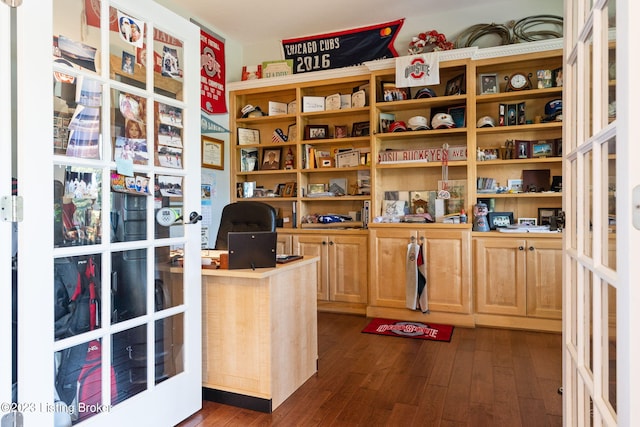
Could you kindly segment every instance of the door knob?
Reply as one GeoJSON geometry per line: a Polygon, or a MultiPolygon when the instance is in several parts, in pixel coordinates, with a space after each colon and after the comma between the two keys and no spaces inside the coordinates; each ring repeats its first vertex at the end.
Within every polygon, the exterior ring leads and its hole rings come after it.
{"type": "Polygon", "coordinates": [[[190,213],[189,217],[189,221],[185,223],[191,224],[195,224],[199,221],[202,220],[202,215],[194,211],[190,213]]]}

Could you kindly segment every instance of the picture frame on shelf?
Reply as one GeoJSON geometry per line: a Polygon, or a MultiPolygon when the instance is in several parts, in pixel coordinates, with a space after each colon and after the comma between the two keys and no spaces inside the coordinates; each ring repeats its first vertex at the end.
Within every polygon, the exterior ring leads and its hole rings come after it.
{"type": "Polygon", "coordinates": [[[348,126],[346,125],[335,125],[334,128],[334,138],[344,138],[349,137],[348,126]]]}
{"type": "Polygon", "coordinates": [[[319,139],[323,139],[328,138],[328,129],[329,129],[328,125],[305,125],[305,140],[319,139]]]}
{"type": "Polygon", "coordinates": [[[326,191],[325,184],[323,183],[311,183],[313,184],[308,184],[307,189],[307,194],[314,194],[323,193],[326,191]]]}
{"type": "Polygon", "coordinates": [[[370,132],[370,125],[369,121],[364,121],[362,122],[357,122],[353,123],[352,128],[352,136],[355,137],[360,137],[369,136],[370,132]]]}
{"type": "Polygon", "coordinates": [[[466,107],[463,105],[459,106],[449,107],[446,112],[451,116],[455,124],[456,128],[462,128],[466,127],[466,107]]]}
{"type": "Polygon", "coordinates": [[[284,184],[283,197],[295,197],[296,193],[296,183],[294,182],[287,182],[284,184]]]}
{"type": "Polygon", "coordinates": [[[495,230],[499,228],[503,228],[513,224],[514,220],[513,212],[488,212],[487,217],[488,222],[491,230],[495,230]]]}
{"type": "Polygon", "coordinates": [[[518,193],[523,192],[523,180],[521,179],[509,179],[508,182],[508,189],[511,191],[516,192],[518,193]]]}
{"type": "Polygon", "coordinates": [[[484,74],[480,74],[480,94],[483,95],[491,94],[495,94],[499,93],[498,73],[486,73],[484,74]]]}
{"type": "Polygon", "coordinates": [[[537,226],[537,218],[521,217],[520,216],[517,220],[518,225],[531,226],[537,226]]]}
{"type": "Polygon", "coordinates": [[[463,73],[456,76],[447,81],[445,89],[445,96],[449,96],[460,95],[465,93],[465,74],[463,73]]]}
{"type": "Polygon", "coordinates": [[[263,150],[263,157],[260,169],[263,170],[276,170],[280,169],[281,149],[277,148],[278,149],[267,149],[263,150]]]}
{"type": "Polygon", "coordinates": [[[395,101],[400,101],[407,100],[411,99],[411,92],[409,87],[397,88],[395,82],[381,81],[381,87],[382,101],[386,102],[395,101]]]}
{"type": "Polygon", "coordinates": [[[515,157],[519,159],[523,159],[530,158],[530,141],[520,140],[516,140],[515,143],[515,152],[516,156],[515,157]]]}
{"type": "Polygon", "coordinates": [[[538,225],[551,225],[551,218],[558,215],[562,208],[538,208],[538,225]]]}
{"type": "Polygon", "coordinates": [[[238,145],[255,145],[260,144],[260,131],[257,129],[242,128],[238,128],[237,131],[238,141],[238,145]]]}
{"type": "Polygon", "coordinates": [[[541,140],[537,141],[533,141],[531,144],[531,158],[541,158],[550,157],[554,156],[555,151],[554,146],[554,140],[541,140]]]}
{"type": "Polygon", "coordinates": [[[244,148],[240,149],[240,172],[250,172],[258,170],[258,159],[259,157],[257,148],[251,148],[244,148]]]}
{"type": "Polygon", "coordinates": [[[391,124],[395,121],[395,115],[394,113],[390,113],[380,112],[379,117],[380,133],[385,133],[389,131],[389,128],[391,124]]]}
{"type": "Polygon", "coordinates": [[[553,86],[556,87],[562,87],[563,85],[563,69],[564,68],[560,67],[553,70],[552,71],[553,86]]]}
{"type": "Polygon", "coordinates": [[[224,141],[205,136],[201,136],[201,166],[204,168],[224,170],[224,141]]]}
{"type": "Polygon", "coordinates": [[[287,142],[296,142],[297,140],[297,124],[293,124],[289,125],[288,129],[287,138],[287,142]]]}

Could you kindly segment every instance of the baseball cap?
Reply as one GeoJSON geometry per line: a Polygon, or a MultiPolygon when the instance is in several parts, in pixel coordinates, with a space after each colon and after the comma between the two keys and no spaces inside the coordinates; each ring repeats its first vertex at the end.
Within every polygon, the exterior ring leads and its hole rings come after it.
{"type": "Polygon", "coordinates": [[[446,113],[438,113],[433,116],[431,124],[433,129],[452,128],[456,127],[451,115],[446,113]]]}
{"type": "Polygon", "coordinates": [[[430,89],[432,88],[424,87],[426,88],[422,88],[416,92],[416,94],[414,97],[414,99],[426,98],[430,98],[435,97],[437,96],[434,90],[430,89]]]}
{"type": "Polygon", "coordinates": [[[246,104],[241,110],[242,114],[242,118],[257,117],[265,116],[266,114],[261,110],[259,106],[254,106],[250,104],[246,104]]]}
{"type": "Polygon", "coordinates": [[[477,122],[477,128],[488,127],[495,127],[496,125],[495,120],[490,116],[482,116],[477,122]]]}
{"type": "Polygon", "coordinates": [[[425,130],[429,129],[428,122],[425,116],[414,116],[410,118],[409,119],[407,123],[408,124],[408,128],[414,131],[421,130],[425,130]]]}
{"type": "Polygon", "coordinates": [[[562,110],[562,99],[554,99],[554,100],[547,102],[545,106],[545,118],[542,120],[546,122],[557,120],[561,120],[562,110]]]}
{"type": "Polygon", "coordinates": [[[407,129],[405,122],[401,121],[393,121],[389,127],[389,132],[399,132],[406,131],[407,129]]]}

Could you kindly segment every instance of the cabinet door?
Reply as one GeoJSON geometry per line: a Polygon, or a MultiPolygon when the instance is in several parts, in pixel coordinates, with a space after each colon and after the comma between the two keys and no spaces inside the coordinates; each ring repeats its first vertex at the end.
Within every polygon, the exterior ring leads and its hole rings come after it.
{"type": "Polygon", "coordinates": [[[318,285],[318,300],[329,300],[328,269],[328,238],[325,236],[302,234],[293,236],[293,242],[294,252],[297,254],[307,256],[318,256],[320,260],[319,268],[317,269],[318,279],[317,281],[318,285]]]}
{"type": "Polygon", "coordinates": [[[292,254],[292,236],[287,234],[278,233],[277,240],[276,254],[292,254]]]}
{"type": "Polygon", "coordinates": [[[462,313],[470,313],[471,307],[470,278],[471,264],[470,231],[428,230],[420,233],[422,243],[426,261],[427,275],[428,305],[431,311],[462,313]]]}
{"type": "Polygon", "coordinates": [[[371,229],[370,234],[370,259],[371,285],[369,293],[369,304],[373,306],[396,308],[404,308],[406,304],[406,264],[407,246],[412,238],[417,238],[417,231],[408,229],[371,229]]]}
{"type": "Polygon", "coordinates": [[[334,235],[329,237],[328,247],[329,257],[328,269],[330,292],[329,298],[333,301],[361,303],[366,303],[367,299],[367,277],[368,275],[367,236],[340,235],[334,235]]]}
{"type": "Polygon", "coordinates": [[[522,316],[526,315],[525,292],[526,253],[525,248],[527,242],[523,239],[501,238],[477,238],[475,242],[475,277],[477,300],[477,313],[516,315],[522,316]]]}
{"type": "Polygon", "coordinates": [[[529,239],[526,246],[527,258],[526,266],[527,276],[527,315],[531,316],[558,319],[562,319],[562,239],[529,239]]]}

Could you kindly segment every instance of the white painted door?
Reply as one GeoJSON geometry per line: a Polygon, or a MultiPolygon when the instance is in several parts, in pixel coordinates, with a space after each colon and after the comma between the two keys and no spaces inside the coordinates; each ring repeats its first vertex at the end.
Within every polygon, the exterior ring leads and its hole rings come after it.
{"type": "Polygon", "coordinates": [[[18,223],[18,259],[19,335],[18,396],[26,426],[69,425],[173,425],[201,408],[201,331],[200,224],[197,219],[200,202],[200,162],[199,29],[151,0],[124,1],[90,0],[26,0],[17,9],[17,171],[19,192],[24,200],[24,219],[18,223]],[[80,316],[76,326],[67,322],[77,284],[96,291],[87,301],[79,300],[75,305],[97,310],[80,316]],[[100,368],[89,370],[89,359],[94,357],[100,368]]]}
{"type": "Polygon", "coordinates": [[[620,0],[565,0],[565,63],[564,136],[566,151],[563,174],[567,183],[564,201],[568,221],[565,234],[564,325],[564,425],[569,426],[631,426],[640,423],[640,409],[637,404],[640,392],[639,374],[636,361],[639,342],[636,326],[640,317],[637,313],[640,242],[639,225],[632,221],[632,214],[639,210],[640,200],[632,198],[632,192],[640,183],[638,161],[640,157],[638,121],[640,87],[637,82],[638,66],[635,54],[640,10],[636,2],[620,0]]]}

